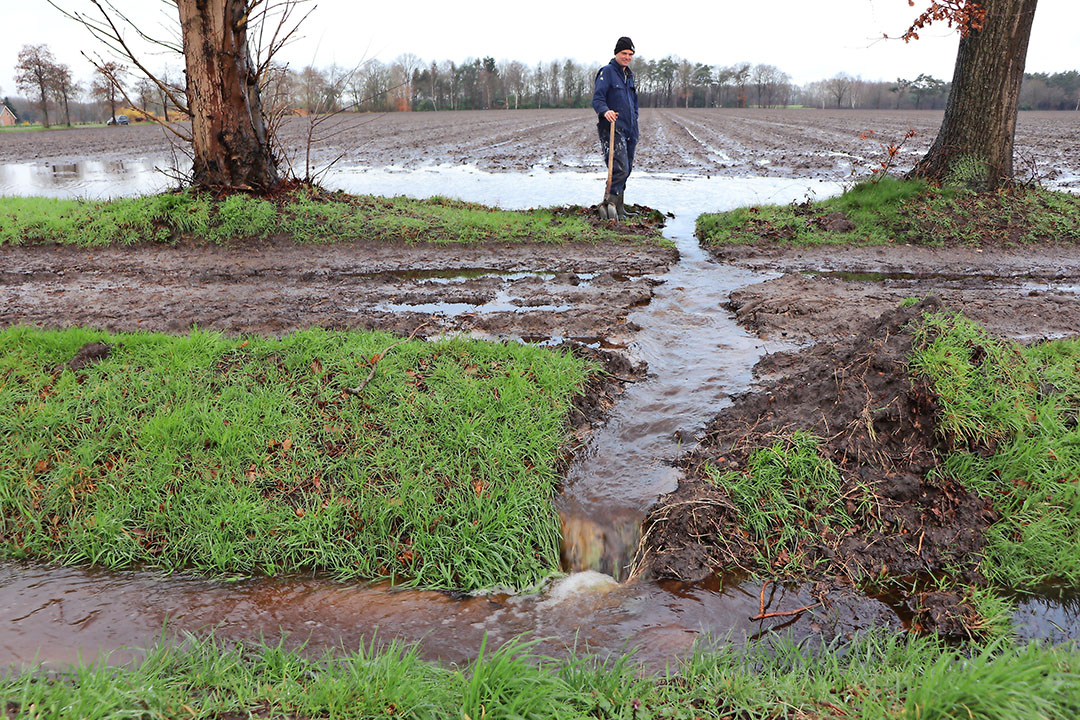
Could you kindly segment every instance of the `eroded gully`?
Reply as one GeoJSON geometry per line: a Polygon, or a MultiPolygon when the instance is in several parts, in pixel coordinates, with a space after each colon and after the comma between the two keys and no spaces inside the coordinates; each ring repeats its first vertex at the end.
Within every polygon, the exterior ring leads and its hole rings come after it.
{"type": "MultiPolygon", "coordinates": [[[[628,353],[649,364],[649,379],[630,386],[570,472],[558,504],[563,518],[567,576],[538,593],[523,595],[496,592],[469,598],[312,578],[248,578],[217,580],[141,571],[115,572],[11,563],[0,564],[0,666],[34,662],[65,663],[111,653],[110,662],[121,662],[143,648],[181,632],[214,633],[223,640],[288,637],[287,643],[318,652],[327,647],[354,648],[373,637],[419,642],[424,657],[462,663],[474,657],[485,633],[493,644],[526,632],[545,639],[540,649],[554,654],[571,645],[602,653],[637,649],[638,659],[657,668],[686,653],[703,633],[740,642],[780,627],[795,635],[843,633],[867,625],[899,625],[899,619],[886,603],[864,597],[843,598],[828,611],[771,621],[750,621],[760,611],[759,584],[615,582],[626,575],[644,512],[657,496],[674,488],[679,474],[671,463],[707,420],[750,383],[751,369],[762,353],[779,349],[741,331],[722,307],[732,289],[766,279],[768,275],[713,263],[693,239],[693,219],[702,208],[724,209],[754,202],[780,203],[803,199],[810,187],[820,193],[836,190],[822,183],[758,178],[679,178],[651,176],[633,179],[631,200],[674,213],[664,234],[677,243],[682,258],[664,276],[653,301],[630,318],[642,327],[628,353]]],[[[341,171],[327,182],[350,191],[454,196],[511,208],[573,203],[600,193],[597,178],[580,174],[495,175],[458,168],[437,168],[407,173],[341,171]]],[[[806,589],[773,586],[765,600],[772,611],[801,607],[812,602],[806,589]]]]}

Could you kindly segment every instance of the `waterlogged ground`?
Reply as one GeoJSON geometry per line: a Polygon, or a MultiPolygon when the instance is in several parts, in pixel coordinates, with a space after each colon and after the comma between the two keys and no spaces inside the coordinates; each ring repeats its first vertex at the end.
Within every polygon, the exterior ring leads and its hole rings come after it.
{"type": "MultiPolygon", "coordinates": [[[[900,138],[909,126],[926,132],[905,148],[905,162],[929,142],[941,116],[931,113],[645,111],[638,166],[627,198],[673,214],[665,231],[679,251],[643,246],[489,246],[437,248],[357,244],[300,248],[269,242],[242,254],[194,246],[98,251],[52,248],[0,248],[0,322],[53,327],[80,324],[119,330],[146,329],[182,332],[195,323],[205,329],[278,335],[303,326],[374,327],[406,332],[427,321],[431,333],[453,332],[552,344],[570,341],[608,348],[649,364],[649,378],[629,385],[568,475],[561,502],[568,569],[597,568],[624,578],[647,506],[679,483],[675,460],[693,446],[710,420],[755,381],[751,368],[764,356],[771,381],[782,382],[801,368],[797,350],[814,342],[819,351],[855,335],[863,324],[906,299],[935,293],[999,335],[1026,340],[1080,333],[1080,261],[1071,246],[994,250],[913,248],[817,249],[737,248],[710,255],[692,237],[696,214],[753,204],[793,202],[838,192],[850,172],[880,157],[877,137],[900,138]],[[878,131],[870,141],[857,136],[865,128],[878,131]]],[[[912,610],[902,602],[838,591],[814,611],[765,618],[817,602],[806,588],[729,581],[686,584],[640,580],[617,587],[605,577],[578,573],[538,595],[463,599],[427,593],[402,594],[311,579],[229,582],[7,565],[0,567],[0,663],[73,659],[75,653],[151,643],[167,619],[171,630],[217,630],[228,639],[286,630],[319,646],[353,643],[373,631],[423,641],[427,655],[458,661],[473,655],[485,630],[502,639],[527,629],[553,639],[551,647],[579,639],[602,651],[643,644],[645,661],[659,664],[684,651],[703,631],[743,640],[778,628],[801,636],[831,637],[861,626],[910,624],[912,610]]],[[[367,116],[331,150],[347,155],[326,177],[326,184],[355,192],[450,196],[512,208],[593,203],[603,191],[588,112],[532,111],[367,116]]],[[[155,128],[131,127],[8,135],[0,145],[0,192],[94,197],[157,189],[169,181],[151,169],[167,147],[155,128]]],[[[1043,175],[1064,188],[1080,184],[1072,114],[1021,114],[1018,144],[1043,175]]],[[[1041,598],[1024,602],[1017,617],[1023,636],[1076,637],[1076,605],[1041,598]]]]}
{"type": "MultiPolygon", "coordinates": [[[[899,143],[910,128],[919,134],[904,144],[895,167],[902,172],[911,166],[930,145],[941,122],[941,111],[909,111],[674,109],[642,109],[636,170],[647,173],[668,172],[733,176],[821,178],[842,181],[873,168],[886,157],[884,146],[899,143]]],[[[313,168],[342,155],[339,165],[409,169],[443,165],[472,165],[486,172],[589,172],[599,167],[594,115],[590,110],[519,110],[346,115],[322,125],[316,137],[326,138],[312,145],[313,168]]],[[[35,165],[43,182],[113,172],[126,176],[143,168],[146,160],[171,154],[167,135],[154,126],[136,125],[116,128],[6,134],[0,144],[0,163],[23,165],[0,170],[0,193],[14,181],[27,182],[35,165]]],[[[1075,112],[1020,112],[1016,140],[1018,170],[1072,187],[1080,187],[1080,149],[1074,141],[1078,123],[1075,112]]],[[[293,118],[284,125],[283,142],[302,158],[309,127],[307,119],[293,118]]]]}

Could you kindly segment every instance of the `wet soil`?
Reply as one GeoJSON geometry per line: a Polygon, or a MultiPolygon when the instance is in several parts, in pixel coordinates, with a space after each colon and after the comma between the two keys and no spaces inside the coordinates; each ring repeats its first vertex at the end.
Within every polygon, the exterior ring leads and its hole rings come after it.
{"type": "MultiPolygon", "coordinates": [[[[821,343],[804,352],[779,354],[764,358],[758,368],[773,375],[713,419],[699,445],[681,461],[687,471],[677,491],[661,500],[645,522],[650,571],[659,577],[695,580],[714,572],[752,571],[770,573],[757,558],[768,540],[756,540],[741,529],[742,518],[727,492],[709,480],[706,468],[744,473],[755,450],[781,443],[797,430],[822,438],[818,452],[838,468],[842,477],[841,496],[854,525],[839,531],[819,515],[810,520],[809,533],[789,555],[800,564],[796,577],[851,586],[907,579],[948,575],[967,584],[981,582],[978,568],[985,529],[998,518],[988,503],[949,480],[932,476],[942,456],[935,429],[936,406],[929,390],[910,380],[905,366],[912,347],[907,325],[925,312],[939,312],[946,308],[934,296],[915,305],[891,310],[877,319],[862,321],[853,336],[835,343],[821,343]]],[[[917,594],[901,589],[900,595],[923,625],[950,635],[961,635],[974,613],[958,594],[940,592],[917,594]]],[[[787,551],[773,554],[773,571],[782,578],[793,576],[787,551]]],[[[769,536],[779,537],[778,525],[769,536]]]]}
{"type": "MultiPolygon", "coordinates": [[[[886,157],[885,146],[900,142],[910,128],[920,133],[905,143],[893,167],[903,173],[927,150],[941,122],[941,111],[892,111],[721,109],[645,109],[640,116],[641,135],[634,167],[637,173],[667,172],[739,176],[810,177],[847,181],[853,174],[864,175],[886,157]]],[[[316,166],[341,155],[340,164],[413,169],[426,166],[472,164],[487,172],[596,171],[602,167],[592,110],[517,110],[344,115],[323,125],[318,135],[327,139],[312,146],[316,166]]],[[[153,125],[8,134],[0,145],[0,163],[69,163],[86,159],[119,160],[170,154],[169,136],[153,125]]],[[[1017,171],[1069,187],[1080,187],[1080,146],[1074,142],[1076,123],[1075,112],[1020,112],[1016,140],[1017,171]]],[[[303,118],[289,118],[282,128],[282,141],[290,155],[302,159],[309,123],[303,118]]]]}
{"type": "Polygon", "coordinates": [[[836,248],[828,247],[794,248],[768,244],[755,246],[725,246],[711,250],[716,259],[750,269],[783,273],[780,277],[733,291],[727,304],[740,323],[765,339],[799,343],[832,342],[856,335],[865,320],[876,318],[908,297],[920,298],[933,294],[998,335],[1024,341],[1080,334],[1080,254],[1072,244],[931,248],[911,246],[836,248]]]}
{"type": "MultiPolygon", "coordinates": [[[[376,328],[408,333],[430,319],[424,334],[459,332],[556,344],[572,341],[617,352],[601,357],[613,374],[636,380],[640,368],[621,357],[643,341],[682,360],[653,364],[664,376],[633,384],[616,403],[613,387],[590,393],[572,418],[583,438],[605,415],[615,438],[599,456],[574,461],[565,497],[618,516],[629,503],[634,524],[659,487],[678,478],[671,461],[699,436],[702,444],[679,463],[689,474],[675,494],[698,503],[653,558],[660,577],[708,578],[703,584],[627,583],[616,592],[548,603],[553,597],[518,599],[453,602],[428,594],[411,597],[313,582],[241,587],[196,581],[168,614],[181,616],[180,629],[203,630],[221,623],[234,638],[287,629],[334,646],[383,627],[406,638],[439,637],[436,656],[468,660],[483,630],[577,636],[611,649],[632,641],[658,650],[665,660],[688,647],[700,628],[716,633],[788,627],[803,633],[892,624],[896,618],[949,632],[966,611],[962,598],[918,595],[873,600],[852,584],[861,573],[924,573],[925,562],[940,563],[960,551],[977,555],[981,529],[992,520],[985,507],[953,486],[926,484],[919,472],[933,465],[933,445],[925,431],[927,399],[900,387],[898,363],[905,350],[899,301],[933,294],[1001,335],[1027,340],[1080,333],[1080,256],[1071,245],[995,249],[733,247],[689,263],[693,213],[718,209],[713,195],[683,199],[678,210],[683,254],[646,245],[489,245],[434,247],[363,242],[318,247],[265,242],[243,252],[193,245],[89,251],[58,247],[0,248],[0,325],[87,326],[184,332],[192,325],[227,332],[279,335],[303,327],[376,328]],[[726,557],[699,541],[731,521],[729,500],[705,493],[694,473],[704,460],[740,463],[753,436],[828,421],[828,451],[843,464],[846,480],[870,483],[877,499],[879,543],[834,537],[814,555],[836,571],[815,587],[729,583],[717,592],[715,572],[732,556],[745,563],[746,544],[734,535],[726,557]],[[858,433],[868,398],[885,411],[873,421],[890,432],[880,448],[858,433]],[[764,341],[766,355],[755,369],[758,385],[700,431],[703,423],[745,388],[764,341]],[[671,323],[682,313],[680,332],[649,338],[638,326],[671,323]],[[788,612],[822,600],[814,610],[750,622],[765,611],[788,612]],[[835,399],[835,414],[822,419],[823,398],[835,399]],[[574,475],[603,479],[599,492],[574,475]],[[687,420],[687,396],[692,397],[696,415],[687,420]],[[834,381],[837,368],[848,369],[843,384],[834,381]]],[[[637,171],[845,179],[863,161],[872,166],[881,153],[876,138],[914,126],[927,131],[903,149],[910,162],[940,123],[940,113],[871,113],[819,111],[645,111],[637,171]],[[858,139],[867,127],[879,130],[874,140],[858,139]]],[[[359,118],[345,162],[407,168],[466,162],[491,172],[599,170],[587,111],[403,113],[359,118]]],[[[43,627],[55,632],[54,655],[71,646],[71,634],[95,628],[113,633],[100,646],[152,641],[163,616],[154,597],[173,597],[171,584],[156,577],[0,566],[20,608],[61,608],[39,626],[13,617],[15,639],[0,643],[11,658],[32,656],[43,627]],[[136,615],[146,626],[124,636],[136,615]],[[78,594],[101,601],[88,611],[78,594]]],[[[0,163],[163,155],[168,145],[153,127],[12,134],[0,145],[0,163]]],[[[1080,186],[1080,160],[1067,113],[1021,113],[1017,145],[1063,186],[1080,186]]],[[[1075,611],[1034,610],[1066,628],[1076,627],[1075,611]]]]}
{"type": "Polygon", "coordinates": [[[115,331],[186,331],[192,326],[225,332],[278,335],[313,326],[340,329],[380,329],[407,334],[426,321],[425,335],[458,332],[519,338],[556,344],[572,339],[591,344],[621,345],[629,342],[635,326],[626,319],[631,310],[649,302],[657,281],[649,276],[662,273],[677,257],[676,250],[641,244],[616,244],[428,246],[366,242],[311,246],[282,241],[246,246],[243,251],[191,243],[175,247],[150,246],[86,250],[54,246],[0,247],[0,324],[54,327],[85,325],[115,331]]]}

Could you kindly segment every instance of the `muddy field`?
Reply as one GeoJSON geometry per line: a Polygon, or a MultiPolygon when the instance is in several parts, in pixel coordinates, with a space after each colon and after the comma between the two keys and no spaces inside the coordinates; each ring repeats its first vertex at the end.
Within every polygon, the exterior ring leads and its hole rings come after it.
{"type": "Polygon", "coordinates": [[[315,326],[339,329],[382,329],[407,334],[425,322],[424,335],[461,332],[555,343],[573,339],[588,344],[627,345],[635,327],[626,320],[631,309],[649,303],[656,281],[649,276],[662,273],[678,255],[674,250],[642,245],[557,247],[508,245],[425,247],[357,242],[349,245],[297,246],[290,243],[265,243],[242,252],[202,247],[113,249],[89,251],[63,247],[0,248],[0,304],[4,325],[25,324],[48,326],[88,325],[115,331],[185,331],[192,326],[232,333],[283,334],[296,329],[315,326]]]}
{"type": "MultiPolygon", "coordinates": [[[[665,172],[740,176],[810,177],[844,181],[885,159],[884,145],[900,142],[909,128],[920,133],[904,145],[897,167],[901,172],[911,166],[931,143],[941,122],[941,111],[901,111],[673,109],[643,109],[640,117],[641,134],[635,167],[638,172],[665,172]]],[[[313,144],[313,157],[320,163],[341,155],[340,164],[410,169],[423,166],[471,164],[490,172],[564,171],[599,170],[602,163],[597,150],[594,115],[590,110],[519,110],[345,115],[320,127],[318,135],[327,139],[313,144]]],[[[106,160],[166,156],[169,152],[168,137],[159,127],[142,125],[101,129],[77,129],[38,133],[11,133],[0,136],[0,163],[44,162],[69,163],[88,158],[106,160]]],[[[1080,187],[1080,146],[1074,141],[1080,126],[1080,112],[1021,112],[1016,137],[1017,171],[1068,187],[1080,187]]],[[[303,175],[302,157],[309,121],[295,117],[285,124],[281,139],[303,175]]]]}
{"type": "MultiPolygon", "coordinates": [[[[3,249],[2,322],[63,325],[86,323],[117,329],[179,330],[192,324],[232,332],[280,333],[305,326],[410,328],[436,314],[432,329],[542,339],[583,338],[621,347],[633,337],[628,312],[649,302],[656,277],[676,258],[674,252],[640,247],[600,248],[390,248],[363,243],[349,248],[303,248],[266,244],[241,257],[214,249],[85,252],[59,249],[3,249]]],[[[905,298],[934,292],[1000,333],[1026,339],[1080,332],[1080,303],[1075,302],[1080,264],[1072,247],[992,251],[894,247],[852,250],[733,248],[718,253],[719,260],[755,270],[782,273],[782,277],[734,291],[728,304],[740,323],[765,339],[802,343],[850,336],[855,320],[880,314],[905,298]]],[[[932,139],[940,120],[940,112],[801,110],[644,110],[636,173],[676,173],[845,179],[881,156],[880,142],[898,140],[909,127],[921,132],[904,149],[899,169],[914,161],[932,139]]],[[[468,164],[493,172],[598,170],[589,111],[527,111],[368,114],[341,118],[330,142],[318,144],[318,157],[343,156],[340,164],[403,168],[468,164]]],[[[0,138],[0,162],[33,163],[165,156],[170,146],[159,127],[136,126],[6,134],[0,138]]],[[[1080,113],[1022,113],[1017,135],[1018,164],[1063,187],[1080,186],[1080,146],[1073,142],[1080,113]]],[[[308,123],[297,117],[285,126],[286,144],[297,150],[308,123]]]]}
{"type": "MultiPolygon", "coordinates": [[[[96,250],[48,247],[0,248],[0,326],[26,324],[53,327],[86,325],[113,330],[185,331],[194,324],[204,329],[277,335],[312,326],[410,331],[426,321],[425,336],[449,331],[554,344],[572,341],[629,352],[647,335],[640,327],[673,317],[672,309],[649,311],[675,297],[687,310],[686,333],[662,337],[656,344],[704,369],[657,361],[651,369],[710,395],[689,421],[684,397],[657,383],[632,384],[643,396],[630,411],[643,417],[611,420],[614,454],[630,458],[622,464],[602,455],[587,468],[591,481],[604,472],[612,484],[600,505],[589,505],[590,517],[611,519],[614,497],[628,494],[617,484],[653,472],[667,480],[673,461],[688,469],[723,456],[738,429],[771,412],[762,433],[817,418],[821,384],[840,364],[858,361],[897,378],[905,347],[896,344],[897,306],[903,299],[935,296],[1001,335],[1027,341],[1080,334],[1080,255],[1072,245],[975,249],[896,246],[862,249],[755,247],[726,248],[705,259],[691,236],[693,217],[721,202],[706,192],[681,197],[668,231],[682,252],[643,245],[483,246],[429,247],[358,242],[331,246],[297,246],[275,240],[239,251],[192,245],[96,250]],[[728,323],[707,331],[693,300],[703,297],[728,323]],[[711,423],[703,421],[752,382],[759,386],[711,423]],[[636,456],[627,448],[647,444],[661,426],[667,442],[636,456]],[[743,330],[755,336],[739,350],[743,330]],[[762,357],[752,379],[748,367],[762,357]]],[[[909,165],[931,141],[941,113],[645,110],[636,172],[845,180],[883,155],[878,141],[898,140],[910,126],[922,133],[905,147],[902,157],[909,165]]],[[[598,170],[588,111],[485,112],[374,115],[342,120],[358,125],[319,151],[323,157],[344,152],[343,164],[407,169],[466,163],[496,174],[598,170]]],[[[0,136],[0,163],[27,163],[160,157],[168,150],[160,129],[131,127],[0,136]]],[[[882,563],[902,569],[933,554],[946,560],[960,534],[968,532],[964,548],[977,553],[980,529],[992,520],[985,507],[951,487],[927,488],[925,512],[972,522],[931,524],[913,559],[908,538],[877,542],[879,555],[839,544],[831,550],[871,571],[882,563]]],[[[1073,140],[1080,114],[1022,113],[1018,133],[1018,164],[1064,188],[1080,187],[1080,150],[1073,140]]],[[[724,563],[685,544],[653,569],[666,578],[698,579],[724,563]]],[[[905,598],[907,618],[923,614],[922,624],[949,623],[965,611],[955,597],[941,600],[945,616],[932,618],[935,598],[905,598]]],[[[926,448],[910,433],[897,437],[896,454],[926,448]]],[[[909,431],[924,408],[905,406],[897,427],[909,431]]],[[[859,437],[837,437],[836,455],[861,448],[859,437]]],[[[914,481],[883,489],[896,501],[912,492],[914,481]]],[[[300,138],[304,125],[297,119],[287,127],[291,138],[300,138]]],[[[883,406],[900,385],[879,387],[883,406]]],[[[683,542],[701,529],[688,525],[676,533],[683,542]]],[[[687,482],[680,491],[695,499],[700,489],[687,482]]],[[[649,504],[629,492],[635,512],[649,504]]],[[[898,519],[918,525],[922,515],[898,519]]]]}

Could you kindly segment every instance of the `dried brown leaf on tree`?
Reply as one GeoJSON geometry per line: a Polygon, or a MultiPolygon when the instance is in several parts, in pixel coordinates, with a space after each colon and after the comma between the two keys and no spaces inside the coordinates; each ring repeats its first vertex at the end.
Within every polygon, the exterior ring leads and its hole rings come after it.
{"type": "MultiPolygon", "coordinates": [[[[930,0],[930,6],[918,16],[909,28],[901,37],[907,42],[919,39],[918,32],[936,22],[945,22],[949,28],[956,27],[962,36],[967,36],[970,32],[981,30],[985,21],[986,10],[981,3],[974,0],[930,0]]],[[[909,6],[915,7],[915,0],[908,0],[909,6]]]]}

